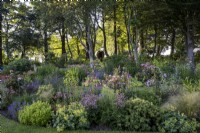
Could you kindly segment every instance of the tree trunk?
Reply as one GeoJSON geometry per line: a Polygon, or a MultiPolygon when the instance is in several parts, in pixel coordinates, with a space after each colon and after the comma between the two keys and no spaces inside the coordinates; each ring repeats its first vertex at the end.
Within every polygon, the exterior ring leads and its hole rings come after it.
{"type": "Polygon", "coordinates": [[[26,45],[24,43],[22,46],[22,51],[21,58],[25,58],[26,54],[25,55],[26,51],[26,45]]]}
{"type": "Polygon", "coordinates": [[[62,31],[61,35],[62,49],[62,55],[65,54],[66,54],[65,41],[65,30],[64,21],[62,22],[62,26],[61,33],[62,31]]]}
{"type": "Polygon", "coordinates": [[[117,33],[116,20],[117,19],[116,16],[116,0],[114,0],[114,54],[117,55],[117,33]]]}
{"type": "Polygon", "coordinates": [[[94,66],[94,58],[93,45],[91,38],[90,30],[90,26],[88,23],[87,29],[88,27],[87,34],[87,39],[86,37],[89,47],[89,53],[88,51],[89,55],[90,63],[90,66],[93,70],[94,66]]]}
{"type": "Polygon", "coordinates": [[[171,54],[170,52],[171,59],[173,57],[175,46],[175,44],[176,32],[174,28],[172,32],[171,45],[171,54]]]}
{"type": "Polygon", "coordinates": [[[140,33],[140,53],[142,53],[144,48],[144,33],[143,28],[140,33]]]}
{"type": "Polygon", "coordinates": [[[155,57],[157,45],[157,26],[155,24],[154,29],[155,33],[154,38],[154,42],[153,55],[153,59],[155,57]]]}
{"type": "Polygon", "coordinates": [[[88,31],[89,33],[87,23],[86,25],[86,60],[90,59],[89,58],[89,47],[88,36],[88,31]]]}
{"type": "Polygon", "coordinates": [[[44,33],[44,49],[45,61],[47,61],[48,49],[48,43],[47,30],[45,28],[44,33]]]}
{"type": "Polygon", "coordinates": [[[189,62],[192,72],[196,71],[195,70],[194,57],[193,49],[194,51],[194,26],[193,24],[189,24],[189,22],[186,26],[186,40],[187,54],[188,64],[189,62]]]}
{"type": "Polygon", "coordinates": [[[134,59],[136,63],[137,65],[138,63],[138,40],[139,36],[138,38],[139,34],[139,31],[136,25],[135,30],[135,46],[133,43],[134,53],[134,59]]]}
{"type": "Polygon", "coordinates": [[[66,38],[68,49],[70,54],[71,60],[73,57],[73,55],[71,49],[69,45],[68,35],[66,33],[66,38]]]}
{"type": "MultiPolygon", "coordinates": [[[[128,32],[128,35],[129,37],[128,37],[129,38],[129,42],[132,45],[132,48],[133,48],[134,60],[136,64],[138,64],[138,53],[137,53],[138,51],[137,51],[137,47],[136,44],[134,44],[132,36],[131,36],[130,29],[131,29],[130,20],[129,19],[127,24],[129,24],[127,25],[127,32],[128,32]]],[[[138,34],[137,28],[135,31],[136,34],[138,34]]],[[[136,37],[137,39],[135,41],[137,41],[138,38],[136,37]]],[[[136,36],[137,36],[137,35],[136,36]]]]}
{"type": "Polygon", "coordinates": [[[77,47],[77,53],[79,57],[80,55],[80,49],[78,43],[78,37],[77,39],[77,43],[76,41],[77,47]]]}
{"type": "Polygon", "coordinates": [[[104,46],[103,44],[105,55],[108,57],[109,56],[107,50],[107,41],[105,27],[105,15],[106,14],[102,13],[103,17],[102,15],[102,22],[103,20],[102,24],[102,28],[104,41],[104,46]]]}
{"type": "Polygon", "coordinates": [[[5,33],[6,31],[5,36],[5,47],[6,51],[5,49],[7,56],[8,59],[11,57],[9,47],[8,33],[9,35],[8,31],[9,33],[9,24],[7,19],[5,16],[6,25],[6,29],[5,33]]]}
{"type": "Polygon", "coordinates": [[[2,37],[2,23],[3,19],[2,14],[3,3],[4,2],[0,1],[0,66],[3,66],[3,62],[2,59],[3,61],[2,56],[2,42],[3,44],[2,37]]]}
{"type": "Polygon", "coordinates": [[[126,28],[127,39],[128,47],[129,56],[132,56],[132,52],[131,48],[130,44],[131,46],[130,39],[130,29],[129,25],[130,27],[129,23],[129,19],[126,17],[129,17],[129,14],[128,13],[126,0],[124,0],[124,21],[126,28]]]}

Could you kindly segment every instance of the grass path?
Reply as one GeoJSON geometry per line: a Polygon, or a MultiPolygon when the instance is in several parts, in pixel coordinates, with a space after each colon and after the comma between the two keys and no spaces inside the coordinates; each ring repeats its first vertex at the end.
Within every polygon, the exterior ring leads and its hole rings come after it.
{"type": "MultiPolygon", "coordinates": [[[[59,133],[55,130],[57,129],[52,128],[48,128],[33,126],[28,126],[20,124],[12,120],[8,119],[1,115],[0,116],[0,133],[59,133]]],[[[65,131],[61,133],[95,133],[93,132],[98,133],[132,133],[130,132],[114,131],[89,131],[83,130],[85,131],[65,131]]]]}

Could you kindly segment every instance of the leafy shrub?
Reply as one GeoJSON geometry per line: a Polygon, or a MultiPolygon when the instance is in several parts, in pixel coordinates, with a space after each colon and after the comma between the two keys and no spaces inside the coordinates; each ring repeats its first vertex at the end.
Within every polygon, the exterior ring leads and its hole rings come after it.
{"type": "Polygon", "coordinates": [[[97,103],[99,99],[99,96],[94,94],[89,93],[91,94],[86,94],[82,97],[81,102],[81,103],[86,109],[88,113],[88,118],[89,122],[93,124],[97,124],[97,122],[99,118],[99,109],[97,103]]]}
{"type": "Polygon", "coordinates": [[[125,70],[123,71],[129,72],[133,77],[139,69],[139,68],[134,62],[131,58],[128,57],[128,55],[120,54],[122,55],[115,55],[105,58],[104,63],[104,67],[105,71],[107,74],[111,74],[114,70],[115,69],[120,67],[121,70],[119,71],[125,70]]]}
{"type": "Polygon", "coordinates": [[[42,81],[48,76],[55,72],[56,71],[58,71],[58,68],[51,64],[47,64],[47,65],[40,66],[37,68],[37,72],[35,74],[37,80],[42,81]]]}
{"type": "Polygon", "coordinates": [[[58,106],[56,113],[53,117],[53,127],[56,127],[59,132],[64,130],[65,129],[84,129],[89,127],[89,123],[87,117],[87,113],[83,105],[79,104],[81,103],[73,102],[75,103],[71,103],[68,107],[64,106],[58,106]]]}
{"type": "Polygon", "coordinates": [[[72,67],[74,68],[70,68],[66,71],[65,76],[64,82],[66,86],[70,87],[75,86],[81,85],[81,83],[85,78],[87,76],[86,73],[82,68],[78,67],[72,67]]]}
{"type": "Polygon", "coordinates": [[[47,125],[48,123],[51,119],[51,107],[48,103],[39,101],[36,102],[29,106],[25,106],[22,110],[19,111],[18,118],[20,123],[28,125],[32,125],[43,126],[47,125]]]}
{"type": "Polygon", "coordinates": [[[100,120],[96,123],[98,123],[98,122],[105,125],[112,126],[114,125],[116,112],[117,110],[115,102],[116,100],[116,94],[115,94],[113,89],[111,89],[108,87],[104,86],[102,89],[101,94],[101,96],[98,101],[98,106],[97,104],[100,113],[99,116],[100,116],[100,120]]]}
{"type": "Polygon", "coordinates": [[[10,104],[12,103],[13,94],[14,96],[15,92],[14,91],[7,88],[2,84],[0,84],[0,100],[1,98],[0,103],[0,109],[4,109],[5,108],[10,104]]]}
{"type": "Polygon", "coordinates": [[[190,79],[187,77],[186,78],[182,80],[183,84],[184,91],[185,90],[189,92],[200,91],[200,79],[199,81],[190,79]]]}
{"type": "Polygon", "coordinates": [[[177,65],[175,73],[181,78],[179,79],[185,79],[186,77],[190,79],[194,79],[195,77],[192,71],[191,70],[190,64],[180,64],[178,65],[177,65]]]}
{"type": "Polygon", "coordinates": [[[45,84],[52,84],[52,85],[56,90],[63,87],[64,86],[63,79],[64,75],[62,71],[63,70],[58,69],[60,70],[54,72],[54,73],[51,74],[46,77],[45,76],[44,83],[45,84]]]}
{"type": "Polygon", "coordinates": [[[164,82],[160,84],[160,92],[162,99],[163,102],[167,101],[168,98],[172,96],[174,96],[180,94],[183,90],[183,86],[181,85],[180,84],[176,77],[171,77],[170,79],[162,81],[164,82]]]}
{"type": "Polygon", "coordinates": [[[190,117],[196,118],[200,119],[200,113],[199,115],[200,107],[200,92],[194,92],[190,93],[186,92],[185,93],[175,96],[171,97],[165,105],[163,105],[163,108],[174,108],[175,110],[185,114],[186,115],[190,117]]]}
{"type": "Polygon", "coordinates": [[[100,79],[99,79],[95,76],[90,76],[90,75],[86,77],[85,82],[83,82],[83,85],[87,87],[89,87],[96,88],[97,86],[97,88],[102,86],[102,83],[100,79]]]}
{"type": "Polygon", "coordinates": [[[87,109],[93,108],[97,108],[97,102],[99,98],[99,96],[94,94],[87,94],[83,96],[81,100],[82,105],[87,109]]]}
{"type": "Polygon", "coordinates": [[[34,80],[36,81],[33,81],[29,83],[27,83],[25,87],[26,91],[26,93],[30,94],[36,92],[38,89],[40,85],[40,82],[38,80],[34,80]]]}
{"type": "Polygon", "coordinates": [[[122,119],[117,121],[121,121],[121,124],[117,124],[119,125],[123,128],[122,129],[134,131],[156,131],[157,129],[159,117],[160,113],[159,114],[159,109],[150,102],[145,100],[139,99],[141,98],[137,98],[135,99],[131,99],[127,101],[126,101],[123,113],[122,116],[124,116],[119,118],[122,119]]]}
{"type": "Polygon", "coordinates": [[[136,87],[138,88],[131,88],[126,90],[125,92],[125,96],[128,98],[140,98],[148,101],[154,103],[152,104],[159,105],[161,102],[161,98],[157,95],[156,94],[155,90],[152,88],[140,87],[136,87]]]}
{"type": "Polygon", "coordinates": [[[40,100],[45,101],[50,101],[52,98],[54,94],[54,89],[52,85],[50,84],[46,85],[43,85],[39,86],[39,88],[36,95],[37,95],[40,100]]]}
{"type": "Polygon", "coordinates": [[[15,60],[11,62],[5,67],[4,71],[9,72],[11,70],[12,70],[17,73],[21,73],[31,70],[31,61],[27,59],[23,58],[24,59],[15,60]]]}
{"type": "Polygon", "coordinates": [[[56,58],[55,53],[51,52],[49,52],[44,56],[46,57],[45,61],[48,63],[53,63],[54,64],[56,60],[56,58]]]}
{"type": "Polygon", "coordinates": [[[18,111],[22,109],[22,107],[26,105],[26,102],[18,102],[14,101],[13,103],[8,106],[8,114],[10,117],[11,118],[15,120],[17,120],[18,116],[18,111]]]}
{"type": "Polygon", "coordinates": [[[58,58],[55,64],[57,67],[65,67],[67,62],[67,54],[62,54],[61,57],[58,58]]]}
{"type": "Polygon", "coordinates": [[[159,68],[153,65],[148,62],[146,63],[141,64],[141,71],[139,71],[136,75],[139,81],[146,82],[147,87],[148,86],[151,86],[156,85],[156,81],[161,79],[161,73],[159,68]]]}
{"type": "Polygon", "coordinates": [[[112,75],[105,75],[105,80],[103,81],[103,85],[104,84],[112,89],[117,90],[122,90],[128,87],[129,83],[131,79],[131,78],[130,74],[126,72],[122,72],[122,74],[120,74],[120,70],[119,69],[115,69],[114,72],[114,74],[112,75]]]}
{"type": "Polygon", "coordinates": [[[104,63],[105,72],[109,74],[113,72],[114,69],[119,67],[122,68],[123,68],[125,63],[124,59],[126,59],[124,55],[113,55],[115,56],[111,56],[107,58],[105,58],[104,63]]]}
{"type": "Polygon", "coordinates": [[[131,78],[129,84],[128,88],[141,87],[143,86],[143,83],[142,82],[137,80],[137,78],[131,78]]]}
{"type": "Polygon", "coordinates": [[[169,75],[175,73],[175,62],[171,60],[164,58],[165,59],[161,59],[157,60],[159,59],[154,59],[153,62],[153,64],[161,69],[162,73],[165,73],[169,75]],[[160,61],[161,60],[163,61],[160,61]]]}
{"type": "Polygon", "coordinates": [[[168,112],[163,113],[163,114],[161,118],[161,125],[160,123],[159,131],[163,133],[194,133],[198,131],[196,130],[199,125],[198,124],[195,119],[191,120],[189,119],[183,114],[182,114],[175,112],[170,112],[172,111],[168,112]]]}
{"type": "Polygon", "coordinates": [[[21,102],[21,103],[25,102],[29,104],[30,104],[36,99],[34,94],[32,95],[31,95],[27,93],[23,93],[23,94],[18,95],[14,97],[12,101],[21,102]]]}
{"type": "Polygon", "coordinates": [[[121,108],[125,106],[125,102],[126,98],[124,94],[122,93],[120,93],[116,95],[115,101],[115,105],[119,108],[121,108]]]}
{"type": "Polygon", "coordinates": [[[24,81],[22,77],[19,77],[15,75],[13,75],[5,81],[5,83],[6,87],[15,91],[16,92],[21,93],[22,91],[22,86],[24,85],[24,81]]]}

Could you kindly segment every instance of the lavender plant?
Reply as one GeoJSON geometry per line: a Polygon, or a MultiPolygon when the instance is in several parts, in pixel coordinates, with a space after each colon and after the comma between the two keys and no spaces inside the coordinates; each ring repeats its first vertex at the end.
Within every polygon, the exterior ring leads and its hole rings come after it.
{"type": "Polygon", "coordinates": [[[25,102],[20,102],[14,101],[13,103],[8,106],[8,113],[9,117],[15,120],[17,120],[18,116],[18,111],[22,109],[26,104],[27,106],[27,103],[25,102]]]}
{"type": "Polygon", "coordinates": [[[96,109],[97,107],[97,102],[99,98],[99,96],[94,94],[87,94],[83,96],[81,100],[81,104],[87,109],[91,108],[96,109]]]}

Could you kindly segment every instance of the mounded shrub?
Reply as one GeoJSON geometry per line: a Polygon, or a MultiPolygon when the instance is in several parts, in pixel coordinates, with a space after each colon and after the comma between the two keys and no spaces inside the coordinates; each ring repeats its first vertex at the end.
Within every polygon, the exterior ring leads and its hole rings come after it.
{"type": "Polygon", "coordinates": [[[81,85],[81,83],[85,78],[87,75],[85,71],[84,72],[83,68],[75,67],[71,68],[70,68],[66,71],[65,76],[64,82],[66,86],[70,87],[75,86],[81,85]]]}
{"type": "Polygon", "coordinates": [[[135,88],[131,88],[126,90],[125,92],[125,96],[128,98],[140,98],[148,101],[153,103],[155,105],[159,105],[161,101],[161,98],[157,95],[156,94],[155,90],[151,88],[139,87],[135,88]]]}
{"type": "Polygon", "coordinates": [[[18,118],[19,122],[23,124],[29,125],[46,126],[51,119],[51,107],[48,103],[39,101],[36,102],[29,106],[25,106],[22,110],[19,111],[18,118]]]}
{"type": "Polygon", "coordinates": [[[158,123],[160,115],[158,107],[154,106],[151,102],[138,98],[135,99],[130,99],[126,101],[125,106],[121,113],[122,116],[118,118],[122,120],[119,120],[118,121],[118,128],[125,129],[123,130],[138,131],[156,131],[158,127],[158,123]],[[119,122],[121,121],[121,123],[119,122]]]}
{"type": "Polygon", "coordinates": [[[99,116],[100,116],[98,121],[101,125],[102,124],[109,126],[112,126],[115,119],[114,116],[115,118],[116,108],[117,110],[115,102],[116,100],[116,95],[113,89],[108,88],[110,87],[105,86],[102,88],[101,95],[101,96],[98,101],[97,104],[98,107],[100,112],[99,111],[99,116]]]}
{"type": "Polygon", "coordinates": [[[40,100],[45,101],[51,101],[51,100],[53,97],[54,93],[54,89],[52,85],[50,84],[46,85],[42,85],[38,87],[40,88],[37,90],[37,94],[36,94],[40,100]]]}
{"type": "Polygon", "coordinates": [[[11,62],[5,67],[4,71],[8,73],[10,70],[13,70],[14,72],[21,73],[31,70],[31,61],[27,59],[23,58],[21,59],[15,60],[11,62]]]}
{"type": "Polygon", "coordinates": [[[89,122],[87,118],[87,113],[84,107],[84,106],[77,102],[73,102],[68,106],[59,106],[58,105],[57,110],[55,115],[53,115],[53,127],[57,128],[57,131],[60,132],[64,130],[65,129],[85,129],[89,127],[89,122]]]}
{"type": "Polygon", "coordinates": [[[163,133],[197,133],[197,127],[199,127],[199,125],[196,120],[192,119],[191,121],[186,115],[175,112],[169,111],[165,111],[167,112],[164,112],[161,118],[161,125],[160,123],[159,131],[163,133]]]}
{"type": "Polygon", "coordinates": [[[40,81],[44,81],[45,78],[50,75],[59,70],[58,69],[58,68],[51,64],[46,64],[48,65],[43,65],[38,67],[37,70],[36,74],[35,72],[36,79],[40,81]]]}

